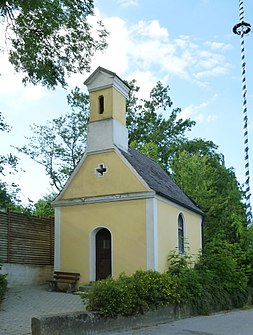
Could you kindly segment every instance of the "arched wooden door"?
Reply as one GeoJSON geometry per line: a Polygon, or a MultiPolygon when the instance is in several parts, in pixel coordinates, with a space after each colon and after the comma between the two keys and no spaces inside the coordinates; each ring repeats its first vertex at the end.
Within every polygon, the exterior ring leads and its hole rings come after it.
{"type": "Polygon", "coordinates": [[[103,228],[98,231],[96,235],[96,280],[99,280],[104,279],[110,276],[111,276],[111,235],[109,230],[105,228],[103,228]]]}

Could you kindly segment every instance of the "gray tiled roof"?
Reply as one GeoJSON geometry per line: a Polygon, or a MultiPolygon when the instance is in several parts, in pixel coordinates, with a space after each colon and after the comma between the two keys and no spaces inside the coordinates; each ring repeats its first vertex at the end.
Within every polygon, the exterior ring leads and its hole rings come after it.
{"type": "Polygon", "coordinates": [[[123,155],[138,173],[142,177],[152,190],[153,190],[158,194],[182,206],[200,214],[203,215],[203,213],[199,207],[182,191],[163,169],[160,165],[148,157],[142,154],[134,149],[129,147],[128,153],[121,151],[123,155]]]}

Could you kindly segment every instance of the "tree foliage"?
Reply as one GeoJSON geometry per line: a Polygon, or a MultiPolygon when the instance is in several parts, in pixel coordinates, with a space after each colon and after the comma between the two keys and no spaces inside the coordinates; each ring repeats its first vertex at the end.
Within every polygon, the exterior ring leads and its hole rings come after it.
{"type": "MultiPolygon", "coordinates": [[[[17,157],[16,157],[11,154],[7,154],[9,155],[0,155],[0,175],[4,175],[4,168],[7,166],[9,166],[15,169],[18,161],[17,157]]],[[[2,115],[1,111],[0,110],[0,132],[8,132],[12,129],[11,128],[5,121],[2,115]]]]}
{"type": "Polygon", "coordinates": [[[195,122],[189,119],[184,120],[180,117],[181,109],[179,108],[171,109],[172,105],[173,104],[169,95],[169,86],[165,86],[160,82],[157,83],[150,93],[149,99],[139,99],[137,96],[139,89],[136,85],[135,79],[128,84],[131,88],[127,105],[127,125],[129,132],[129,142],[131,146],[159,162],[166,170],[169,170],[169,164],[172,156],[174,155],[175,149],[185,136],[186,131],[190,130],[193,125],[195,125],[195,122]]]}
{"type": "Polygon", "coordinates": [[[193,154],[183,150],[174,157],[171,167],[173,172],[173,176],[179,187],[195,201],[196,201],[206,214],[205,223],[205,241],[207,242],[217,238],[224,239],[232,243],[238,241],[242,235],[246,226],[245,209],[242,201],[243,197],[243,193],[237,181],[234,171],[225,167],[223,156],[211,151],[205,153],[197,151],[193,154]]]}
{"type": "Polygon", "coordinates": [[[36,216],[44,218],[47,217],[53,217],[54,215],[54,210],[52,206],[51,207],[51,202],[53,201],[56,196],[55,192],[51,194],[48,194],[44,196],[40,199],[34,204],[34,208],[32,214],[36,216]]]}
{"type": "MultiPolygon", "coordinates": [[[[19,189],[17,185],[13,183],[9,185],[1,180],[2,178],[0,180],[0,208],[9,208],[14,206],[18,201],[18,197],[17,195],[19,191],[19,189]]],[[[5,173],[6,168],[11,168],[11,171],[16,171],[16,168],[18,161],[17,157],[12,155],[13,154],[9,154],[7,155],[0,155],[0,176],[4,176],[6,172],[5,173]]],[[[8,132],[12,129],[11,128],[5,121],[0,110],[0,132],[8,132]]]]}
{"type": "Polygon", "coordinates": [[[90,69],[89,65],[92,57],[97,50],[103,50],[106,46],[106,39],[107,33],[101,21],[97,22],[97,29],[93,28],[89,21],[89,17],[94,16],[94,7],[93,0],[11,0],[9,1],[0,1],[0,19],[2,23],[6,25],[7,34],[12,46],[9,53],[9,60],[14,66],[16,71],[25,73],[23,80],[24,83],[30,82],[34,84],[40,83],[48,87],[53,88],[59,84],[66,87],[66,77],[73,73],[82,73],[90,69]]]}
{"type": "Polygon", "coordinates": [[[230,243],[227,241],[218,240],[208,243],[208,247],[203,254],[199,255],[197,262],[193,263],[191,258],[172,253],[168,256],[168,273],[179,280],[179,284],[181,297],[181,301],[192,307],[192,311],[198,314],[207,314],[211,312],[239,307],[245,305],[250,297],[249,290],[250,281],[249,283],[250,266],[243,266],[242,262],[245,257],[242,251],[237,244],[230,243]]]}
{"type": "Polygon", "coordinates": [[[0,182],[0,208],[8,208],[12,207],[14,203],[13,199],[13,195],[7,190],[7,186],[6,183],[2,182],[0,182]]]}
{"type": "Polygon", "coordinates": [[[64,184],[81,158],[85,148],[87,131],[86,131],[88,120],[88,111],[89,99],[88,95],[83,94],[82,95],[77,87],[68,97],[68,101],[72,109],[72,110],[64,115],[47,122],[48,123],[44,126],[32,124],[31,129],[34,136],[27,138],[28,144],[16,149],[21,153],[27,155],[36,162],[44,167],[47,175],[50,177],[51,183],[58,192],[63,188],[64,184]]]}

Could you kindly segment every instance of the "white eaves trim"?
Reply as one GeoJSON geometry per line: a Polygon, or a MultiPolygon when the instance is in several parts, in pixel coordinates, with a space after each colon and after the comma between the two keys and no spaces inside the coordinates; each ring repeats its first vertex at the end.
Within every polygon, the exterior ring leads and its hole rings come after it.
{"type": "Polygon", "coordinates": [[[147,192],[129,193],[110,195],[99,196],[93,197],[81,197],[73,199],[56,200],[53,202],[53,206],[56,207],[69,206],[82,205],[100,203],[104,203],[122,201],[126,201],[143,199],[147,199],[154,198],[155,196],[155,192],[153,191],[151,192],[147,192]]]}

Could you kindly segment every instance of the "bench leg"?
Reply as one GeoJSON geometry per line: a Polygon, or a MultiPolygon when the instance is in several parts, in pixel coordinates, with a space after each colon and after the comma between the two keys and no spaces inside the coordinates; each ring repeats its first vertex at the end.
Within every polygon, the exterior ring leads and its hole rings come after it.
{"type": "Polygon", "coordinates": [[[52,291],[58,291],[57,281],[56,283],[56,281],[53,281],[49,282],[49,290],[52,291]]]}
{"type": "Polygon", "coordinates": [[[71,293],[76,291],[76,283],[69,283],[68,286],[67,293],[71,293]]]}

